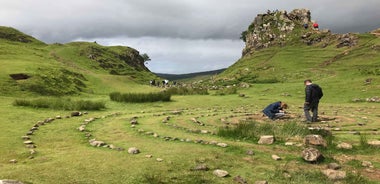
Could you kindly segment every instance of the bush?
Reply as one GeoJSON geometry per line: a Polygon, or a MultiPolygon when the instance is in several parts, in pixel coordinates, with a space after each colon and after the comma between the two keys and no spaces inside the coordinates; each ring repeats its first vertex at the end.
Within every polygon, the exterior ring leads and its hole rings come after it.
{"type": "Polygon", "coordinates": [[[171,97],[171,94],[166,92],[148,93],[125,93],[123,94],[118,92],[114,92],[109,94],[110,98],[112,101],[121,102],[126,102],[139,103],[150,102],[165,101],[163,102],[170,101],[171,97]]]}
{"type": "Polygon", "coordinates": [[[282,124],[278,123],[261,123],[250,121],[246,121],[248,122],[243,122],[239,123],[236,127],[220,128],[216,134],[222,137],[227,137],[235,139],[239,139],[256,141],[263,135],[276,135],[276,139],[284,141],[286,140],[286,138],[297,136],[303,136],[311,133],[310,132],[305,125],[294,123],[296,122],[289,122],[282,124]]]}
{"type": "Polygon", "coordinates": [[[13,105],[18,106],[24,106],[36,108],[46,108],[58,110],[100,110],[105,108],[105,102],[98,101],[98,102],[91,101],[87,100],[76,100],[74,101],[69,98],[40,98],[38,99],[29,100],[23,99],[16,99],[13,103],[13,105]]]}
{"type": "Polygon", "coordinates": [[[223,88],[216,91],[215,95],[219,95],[223,96],[224,95],[237,94],[237,88],[235,87],[225,87],[227,88],[223,88]]]}
{"type": "Polygon", "coordinates": [[[171,87],[166,90],[166,92],[171,94],[172,95],[207,95],[209,94],[207,88],[195,88],[179,87],[171,87]]]}

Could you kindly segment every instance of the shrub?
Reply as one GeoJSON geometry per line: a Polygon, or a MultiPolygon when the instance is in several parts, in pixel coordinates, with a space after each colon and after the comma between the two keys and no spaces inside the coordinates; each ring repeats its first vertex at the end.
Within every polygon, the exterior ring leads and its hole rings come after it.
{"type": "Polygon", "coordinates": [[[13,105],[18,106],[24,106],[36,108],[46,108],[58,110],[100,110],[105,108],[105,102],[97,101],[97,102],[86,100],[76,100],[74,101],[69,98],[41,98],[37,99],[30,100],[22,99],[16,99],[13,103],[13,105]]]}
{"type": "Polygon", "coordinates": [[[216,91],[215,95],[219,95],[223,96],[224,95],[237,94],[237,88],[235,87],[225,87],[227,88],[223,88],[216,91]]]}
{"type": "Polygon", "coordinates": [[[259,139],[263,135],[276,135],[276,139],[284,141],[286,140],[286,138],[297,136],[303,136],[311,133],[310,132],[305,125],[299,124],[295,122],[287,122],[283,124],[277,123],[261,123],[250,121],[246,121],[248,122],[243,122],[239,123],[236,127],[220,128],[216,134],[222,137],[227,137],[235,139],[251,140],[254,141],[259,139]]]}
{"type": "Polygon", "coordinates": [[[209,94],[207,88],[195,88],[179,87],[171,87],[166,90],[166,92],[171,94],[172,95],[207,95],[209,94]]]}
{"type": "Polygon", "coordinates": [[[125,93],[123,94],[119,92],[114,92],[109,94],[110,98],[112,101],[121,102],[126,102],[139,103],[150,102],[165,101],[163,102],[170,101],[171,97],[171,94],[166,92],[146,93],[125,93]]]}

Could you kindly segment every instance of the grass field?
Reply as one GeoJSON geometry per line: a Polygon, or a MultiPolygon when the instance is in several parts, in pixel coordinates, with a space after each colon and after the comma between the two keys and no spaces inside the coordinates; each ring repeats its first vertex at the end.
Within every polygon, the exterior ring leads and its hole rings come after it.
{"type": "MultiPolygon", "coordinates": [[[[253,119],[260,122],[279,125],[292,122],[300,122],[302,114],[302,94],[285,97],[281,96],[282,91],[274,93],[263,92],[270,88],[277,90],[282,88],[269,85],[259,85],[243,91],[247,97],[242,98],[237,95],[217,96],[174,96],[171,102],[162,102],[138,104],[126,104],[109,101],[107,96],[95,97],[106,102],[107,109],[102,111],[94,111],[80,117],[58,119],[39,128],[30,138],[38,146],[32,160],[21,138],[35,123],[50,117],[70,115],[71,111],[59,111],[12,106],[13,98],[1,97],[1,123],[3,132],[1,136],[1,178],[15,179],[35,183],[105,183],[231,183],[234,177],[240,176],[251,182],[258,180],[267,180],[273,183],[334,183],[324,178],[319,172],[328,162],[317,164],[306,163],[299,157],[302,147],[284,146],[284,142],[279,142],[269,146],[258,145],[254,140],[239,140],[222,138],[214,134],[223,124],[220,119],[226,119],[232,123],[245,119],[253,119]],[[261,118],[261,110],[269,103],[276,100],[284,100],[290,104],[289,114],[295,115],[293,119],[274,122],[261,118]],[[81,123],[90,117],[98,118],[85,128],[91,133],[93,138],[126,149],[124,152],[90,146],[84,133],[77,130],[81,123]],[[215,169],[223,169],[229,172],[231,177],[218,178],[211,173],[215,169]],[[125,151],[130,147],[140,148],[141,154],[131,155],[125,151]],[[192,171],[198,164],[206,164],[210,171],[192,171]],[[201,143],[212,141],[229,144],[227,148],[201,143]],[[274,177],[275,172],[288,172],[293,178],[285,179],[282,175],[274,177]],[[131,128],[130,120],[134,117],[138,117],[138,126],[131,128]],[[276,162],[270,158],[273,153],[279,155],[284,159],[276,162]],[[206,126],[200,126],[190,120],[195,117],[206,126]],[[246,150],[253,150],[255,155],[247,155],[246,150]],[[16,165],[8,162],[13,159],[18,159],[16,165]],[[171,116],[167,123],[162,123],[167,116],[171,116]],[[309,174],[316,175],[313,179],[308,178],[309,174]],[[301,168],[308,168],[308,172],[304,172],[301,168]],[[172,111],[180,111],[179,116],[172,111]],[[146,155],[153,155],[147,159],[146,155]],[[162,162],[156,161],[161,158],[162,162]]],[[[334,132],[335,137],[334,142],[348,141],[356,147],[360,147],[360,136],[350,133],[354,130],[366,135],[367,140],[378,140],[379,104],[363,103],[350,103],[344,100],[339,103],[334,103],[322,100],[319,111],[324,113],[323,117],[334,118],[332,122],[318,123],[312,126],[325,126],[340,127],[342,131],[334,132]],[[359,127],[358,123],[366,123],[359,127]]],[[[370,160],[376,167],[380,166],[380,160],[372,154],[379,155],[378,149],[363,153],[359,148],[350,151],[334,150],[336,157],[352,157],[351,159],[358,162],[370,160]]],[[[341,161],[342,166],[349,174],[358,179],[357,173],[368,175],[363,167],[354,167],[341,161]]],[[[332,160],[337,159],[325,151],[332,160]]],[[[295,139],[299,144],[303,141],[295,139]]]]}

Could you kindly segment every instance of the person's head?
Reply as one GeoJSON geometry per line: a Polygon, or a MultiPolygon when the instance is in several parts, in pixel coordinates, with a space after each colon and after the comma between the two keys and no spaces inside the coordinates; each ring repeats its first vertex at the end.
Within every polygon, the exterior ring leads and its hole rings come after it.
{"type": "Polygon", "coordinates": [[[287,109],[288,107],[288,105],[286,103],[282,102],[281,101],[280,107],[283,109],[287,109]]]}
{"type": "Polygon", "coordinates": [[[308,79],[304,81],[304,85],[307,85],[312,84],[312,81],[309,79],[308,79]]]}

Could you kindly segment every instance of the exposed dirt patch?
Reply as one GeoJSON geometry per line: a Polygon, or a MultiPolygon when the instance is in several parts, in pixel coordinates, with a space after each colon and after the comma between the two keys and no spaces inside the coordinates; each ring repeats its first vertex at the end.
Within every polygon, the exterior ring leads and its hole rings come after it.
{"type": "Polygon", "coordinates": [[[19,74],[11,74],[9,75],[12,79],[17,80],[24,80],[30,78],[30,76],[26,74],[22,73],[17,73],[19,74]]]}

